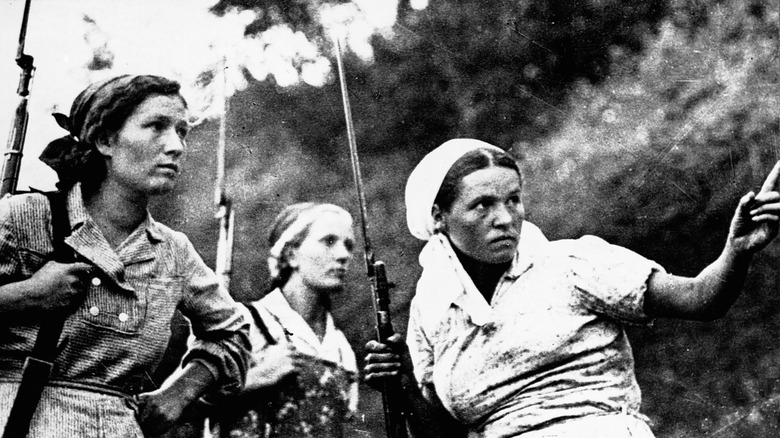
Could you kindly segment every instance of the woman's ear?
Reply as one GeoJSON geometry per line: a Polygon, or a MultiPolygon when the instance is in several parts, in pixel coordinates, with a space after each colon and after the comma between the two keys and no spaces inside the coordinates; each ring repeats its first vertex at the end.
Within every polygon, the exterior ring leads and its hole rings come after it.
{"type": "Polygon", "coordinates": [[[437,204],[434,204],[432,207],[431,212],[434,223],[434,230],[438,232],[446,232],[446,220],[443,212],[437,204]]]}
{"type": "Polygon", "coordinates": [[[99,153],[104,156],[112,156],[112,139],[107,137],[101,134],[95,141],[95,146],[99,153]]]}
{"type": "Polygon", "coordinates": [[[284,250],[284,258],[286,262],[287,266],[289,266],[292,270],[296,270],[299,266],[297,259],[297,249],[293,247],[289,247],[284,250]]]}

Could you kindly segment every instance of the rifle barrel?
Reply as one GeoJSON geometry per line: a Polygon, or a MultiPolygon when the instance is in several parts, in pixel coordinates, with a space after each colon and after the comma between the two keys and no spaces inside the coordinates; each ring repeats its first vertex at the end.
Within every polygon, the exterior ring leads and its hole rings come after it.
{"type": "Polygon", "coordinates": [[[20,58],[24,56],[24,48],[26,39],[27,27],[29,17],[29,13],[31,4],[31,0],[27,0],[25,3],[20,33],[18,44],[17,58],[20,58]]]}
{"type": "Polygon", "coordinates": [[[219,122],[219,136],[217,154],[217,163],[214,199],[217,210],[215,217],[219,219],[219,233],[215,266],[215,270],[223,287],[229,291],[232,271],[234,233],[234,214],[231,199],[227,196],[225,163],[227,132],[227,115],[229,104],[227,93],[226,60],[224,56],[220,66],[221,72],[216,78],[220,81],[219,86],[221,102],[221,116],[219,122]]]}
{"type": "MultiPolygon", "coordinates": [[[[361,227],[365,245],[365,257],[367,274],[371,281],[372,299],[376,321],[376,336],[379,341],[385,343],[394,332],[391,321],[389,291],[393,284],[387,281],[384,263],[380,261],[375,261],[368,231],[367,205],[363,187],[350,104],[343,63],[340,37],[337,35],[334,39],[338,72],[346,122],[352,169],[360,210],[361,227]]],[[[403,407],[407,403],[401,391],[400,378],[387,377],[381,385],[381,390],[385,423],[385,430],[388,438],[408,438],[403,407]]]]}
{"type": "Polygon", "coordinates": [[[14,121],[10,130],[2,169],[2,181],[0,185],[0,197],[15,193],[17,187],[29,117],[28,108],[28,102],[30,87],[34,72],[33,57],[24,53],[24,48],[31,0],[26,0],[23,15],[16,59],[16,63],[21,68],[20,79],[16,94],[20,96],[15,112],[14,121]]]}
{"type": "Polygon", "coordinates": [[[358,198],[361,221],[361,228],[364,241],[364,250],[366,265],[370,277],[373,276],[373,271],[374,255],[368,231],[366,199],[362,181],[359,158],[357,148],[352,115],[345,74],[345,70],[343,65],[341,43],[339,36],[333,39],[336,46],[336,56],[343,106],[344,107],[348,141],[350,152],[353,177],[358,198]]]}

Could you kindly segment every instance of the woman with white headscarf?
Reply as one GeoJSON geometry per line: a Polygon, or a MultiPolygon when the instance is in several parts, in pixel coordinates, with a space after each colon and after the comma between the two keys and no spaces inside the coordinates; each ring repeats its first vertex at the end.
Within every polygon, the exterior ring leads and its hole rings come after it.
{"type": "Polygon", "coordinates": [[[722,255],[693,279],[671,275],[653,261],[593,236],[549,242],[537,228],[524,220],[521,173],[514,159],[497,147],[471,138],[448,141],[424,157],[412,173],[406,188],[407,221],[412,235],[427,242],[419,257],[423,270],[411,307],[406,348],[398,335],[385,344],[369,341],[365,379],[371,383],[389,375],[400,375],[410,402],[409,427],[420,436],[519,437],[530,438],[553,437],[603,438],[654,437],[640,409],[641,395],[635,378],[632,352],[623,326],[627,324],[647,324],[654,318],[714,319],[724,315],[739,294],[752,256],[777,235],[780,200],[777,185],[780,163],[776,165],[758,194],[751,192],[740,199],[722,255]]]}
{"type": "Polygon", "coordinates": [[[269,234],[270,251],[268,263],[272,280],[270,292],[260,300],[247,304],[255,322],[250,332],[253,353],[244,394],[228,404],[218,403],[220,415],[216,418],[215,436],[234,437],[251,436],[284,438],[324,438],[345,436],[345,424],[357,410],[357,367],[354,353],[342,332],[335,325],[331,312],[331,295],[343,289],[348,268],[353,256],[354,238],[352,217],[345,209],[334,205],[308,202],[290,205],[278,215],[269,234]]]}

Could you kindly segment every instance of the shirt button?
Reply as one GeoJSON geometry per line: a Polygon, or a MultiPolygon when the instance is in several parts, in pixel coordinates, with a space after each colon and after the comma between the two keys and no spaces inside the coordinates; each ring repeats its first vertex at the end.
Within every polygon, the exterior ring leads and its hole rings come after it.
{"type": "Polygon", "coordinates": [[[91,281],[92,285],[95,286],[100,286],[102,283],[101,279],[98,277],[93,277],[91,281]]]}
{"type": "Polygon", "coordinates": [[[89,312],[91,315],[96,316],[100,313],[99,308],[96,306],[92,306],[91,308],[90,306],[89,312]]]}
{"type": "Polygon", "coordinates": [[[129,319],[129,315],[127,313],[121,312],[120,314],[119,312],[118,318],[120,322],[125,322],[129,319]]]}

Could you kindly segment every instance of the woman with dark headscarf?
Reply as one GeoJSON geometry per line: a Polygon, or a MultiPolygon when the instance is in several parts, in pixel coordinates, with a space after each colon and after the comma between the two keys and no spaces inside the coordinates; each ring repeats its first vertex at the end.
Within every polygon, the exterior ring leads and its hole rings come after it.
{"type": "Polygon", "coordinates": [[[260,300],[247,304],[256,322],[250,332],[253,348],[252,362],[247,378],[246,392],[232,404],[217,404],[221,417],[216,417],[219,437],[331,438],[352,436],[345,432],[345,422],[354,415],[357,405],[356,358],[343,333],[335,326],[331,312],[331,294],[343,290],[345,277],[353,255],[354,238],[352,216],[342,208],[333,204],[307,203],[290,205],[277,216],[269,236],[270,253],[268,263],[272,280],[270,292],[260,300]]]}
{"type": "Polygon", "coordinates": [[[443,144],[423,158],[408,179],[406,190],[407,225],[414,236],[427,242],[419,257],[423,269],[411,306],[406,349],[398,336],[384,344],[369,342],[365,379],[372,381],[400,373],[411,407],[410,425],[422,436],[502,438],[506,437],[651,438],[653,434],[640,410],[641,393],[635,377],[633,356],[624,327],[628,324],[648,324],[653,318],[714,319],[723,316],[739,295],[752,257],[776,237],[780,220],[779,161],[758,193],[749,192],[739,201],[722,254],[694,278],[671,275],[655,262],[591,235],[572,240],[548,241],[538,228],[525,220],[520,167],[511,156],[499,148],[474,139],[454,139],[443,144]]]}
{"type": "Polygon", "coordinates": [[[191,402],[210,390],[235,391],[243,386],[248,356],[248,323],[241,309],[218,283],[217,276],[206,266],[186,237],[154,220],[147,209],[151,197],[172,191],[182,164],[188,127],[186,102],[179,92],[179,83],[160,77],[123,75],[90,85],[75,98],[69,116],[54,115],[69,134],[48,144],[40,158],[57,172],[67,211],[62,220],[69,235],[64,242],[77,261],[71,264],[53,261],[52,210],[46,196],[36,193],[13,196],[0,200],[0,372],[0,430],[4,428],[19,382],[23,363],[32,348],[39,327],[48,320],[67,315],[57,351],[55,367],[31,422],[29,437],[138,437],[167,430],[191,402]],[[187,353],[179,377],[150,393],[150,377],[162,358],[171,335],[171,320],[177,308],[190,320],[197,341],[187,353]]]}

